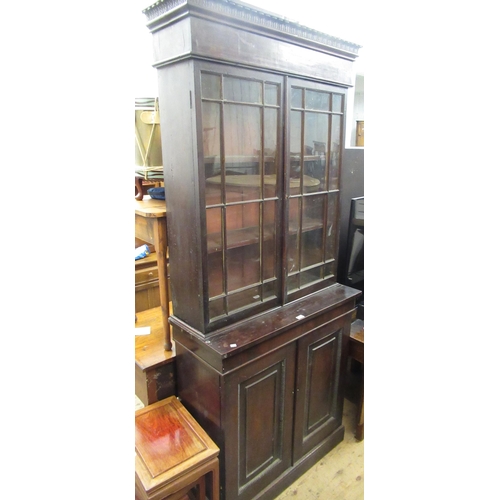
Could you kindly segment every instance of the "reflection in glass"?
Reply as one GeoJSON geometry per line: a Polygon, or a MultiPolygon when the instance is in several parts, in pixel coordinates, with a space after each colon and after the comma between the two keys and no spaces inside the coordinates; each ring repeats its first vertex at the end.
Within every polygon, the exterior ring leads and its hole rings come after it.
{"type": "Polygon", "coordinates": [[[220,75],[216,75],[205,73],[201,73],[201,86],[202,98],[219,99],[221,98],[221,79],[220,75]]]}
{"type": "Polygon", "coordinates": [[[335,258],[336,244],[337,238],[336,229],[336,225],[338,210],[338,193],[328,193],[328,201],[327,220],[325,242],[325,260],[330,260],[335,258]]]}
{"type": "Polygon", "coordinates": [[[326,114],[307,112],[305,115],[305,131],[304,135],[305,149],[312,152],[310,154],[314,158],[309,158],[305,165],[305,175],[318,179],[320,183],[317,190],[326,190],[326,159],[328,136],[328,115],[326,114]]]}
{"type": "Polygon", "coordinates": [[[264,172],[267,178],[264,197],[272,197],[276,196],[276,182],[272,183],[271,178],[276,179],[277,145],[278,119],[278,109],[272,108],[264,108],[264,163],[265,167],[264,172]]]}
{"type": "Polygon", "coordinates": [[[289,227],[287,247],[288,249],[288,257],[287,268],[289,273],[298,272],[299,270],[299,226],[300,222],[299,218],[301,209],[302,199],[300,198],[289,198],[289,227]]]}
{"type": "Polygon", "coordinates": [[[209,310],[210,318],[213,319],[217,317],[223,316],[225,313],[225,298],[217,298],[219,299],[211,300],[209,303],[209,310]]]}
{"type": "Polygon", "coordinates": [[[256,155],[260,149],[262,128],[261,123],[261,109],[257,107],[248,106],[236,104],[227,104],[224,108],[224,127],[225,147],[226,169],[226,174],[260,174],[260,160],[256,155]]]}
{"type": "Polygon", "coordinates": [[[303,216],[301,240],[301,269],[323,262],[323,220],[325,204],[325,195],[315,195],[313,196],[304,197],[303,204],[303,216]]]}
{"type": "Polygon", "coordinates": [[[332,110],[333,112],[342,113],[342,109],[343,97],[341,94],[334,94],[336,93],[332,94],[332,110]]]}
{"type": "Polygon", "coordinates": [[[278,295],[278,269],[277,258],[279,244],[276,233],[278,224],[277,201],[279,186],[277,182],[279,150],[280,86],[274,83],[239,78],[223,75],[202,74],[202,113],[204,162],[206,171],[206,183],[205,188],[208,267],[209,309],[210,320],[227,315],[232,312],[259,304],[278,295]]]}
{"type": "Polygon", "coordinates": [[[325,92],[311,91],[313,90],[305,90],[305,108],[308,109],[330,111],[330,94],[325,92]]]}
{"type": "Polygon", "coordinates": [[[321,273],[322,269],[322,266],[320,266],[315,268],[309,269],[301,273],[300,278],[300,286],[301,288],[309,284],[311,284],[318,281],[323,278],[322,277],[321,273]]]}
{"type": "MultiPolygon", "coordinates": [[[[212,102],[202,102],[202,116],[203,138],[203,149],[205,165],[205,176],[209,178],[215,175],[219,175],[221,170],[220,161],[220,104],[212,102]]],[[[221,202],[221,191],[220,186],[207,186],[207,205],[213,205],[221,202]]]]}
{"type": "Polygon", "coordinates": [[[274,84],[266,83],[265,86],[265,104],[268,105],[278,105],[278,85],[274,84]]]}
{"type": "Polygon", "coordinates": [[[207,246],[209,262],[209,275],[208,279],[209,297],[213,297],[223,293],[222,270],[222,250],[223,246],[222,231],[222,208],[206,208],[207,228],[207,246]]]}
{"type": "Polygon", "coordinates": [[[262,103],[262,83],[256,81],[248,80],[226,76],[224,79],[224,99],[232,101],[252,103],[262,103]]]}
{"type": "Polygon", "coordinates": [[[227,300],[229,313],[247,307],[252,304],[261,302],[261,290],[260,286],[258,286],[239,292],[228,295],[227,300]]]}
{"type": "Polygon", "coordinates": [[[290,111],[290,158],[291,166],[290,173],[291,177],[300,177],[301,173],[301,155],[302,147],[301,149],[302,126],[302,113],[299,111],[290,111]]]}
{"type": "Polygon", "coordinates": [[[266,280],[276,277],[276,255],[277,251],[276,242],[276,201],[268,201],[263,204],[263,254],[263,279],[266,280]]]}
{"type": "Polygon", "coordinates": [[[227,250],[227,268],[228,292],[234,291],[247,286],[260,283],[260,253],[258,244],[249,245],[232,248],[227,250]]]}
{"type": "Polygon", "coordinates": [[[331,190],[339,188],[339,172],[340,156],[342,135],[341,134],[341,123],[342,117],[338,115],[332,115],[331,138],[330,164],[329,181],[329,189],[331,190]]]}
{"type": "Polygon", "coordinates": [[[302,89],[292,87],[291,92],[291,107],[294,108],[303,108],[302,97],[302,89]]]}

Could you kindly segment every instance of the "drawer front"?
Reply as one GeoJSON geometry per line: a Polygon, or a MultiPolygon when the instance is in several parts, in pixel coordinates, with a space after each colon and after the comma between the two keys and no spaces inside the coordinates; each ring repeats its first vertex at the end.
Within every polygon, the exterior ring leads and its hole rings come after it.
{"type": "Polygon", "coordinates": [[[158,280],[158,267],[156,266],[138,270],[135,273],[135,284],[137,285],[146,283],[158,280]]]}

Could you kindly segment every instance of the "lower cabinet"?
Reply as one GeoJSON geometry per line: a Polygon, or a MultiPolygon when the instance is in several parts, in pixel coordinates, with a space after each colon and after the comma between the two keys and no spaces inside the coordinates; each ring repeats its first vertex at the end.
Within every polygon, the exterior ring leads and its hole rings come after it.
{"type": "Polygon", "coordinates": [[[297,320],[300,303],[288,309],[267,313],[207,339],[201,338],[172,321],[176,351],[178,397],[220,448],[221,498],[228,500],[272,499],[343,439],[344,433],[342,417],[347,346],[354,300],[348,300],[338,304],[333,304],[308,320],[297,320]]]}

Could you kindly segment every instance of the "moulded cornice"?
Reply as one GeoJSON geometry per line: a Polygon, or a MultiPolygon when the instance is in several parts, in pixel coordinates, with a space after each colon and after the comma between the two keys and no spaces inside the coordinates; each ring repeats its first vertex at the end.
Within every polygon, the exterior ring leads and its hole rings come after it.
{"type": "Polygon", "coordinates": [[[307,27],[283,17],[236,0],[159,0],[142,11],[148,19],[147,24],[151,31],[155,30],[177,18],[191,12],[210,14],[217,20],[224,18],[227,22],[228,18],[239,23],[244,23],[258,29],[274,33],[280,37],[291,38],[301,43],[310,42],[324,49],[332,49],[353,60],[358,56],[358,51],[361,46],[307,27]]]}

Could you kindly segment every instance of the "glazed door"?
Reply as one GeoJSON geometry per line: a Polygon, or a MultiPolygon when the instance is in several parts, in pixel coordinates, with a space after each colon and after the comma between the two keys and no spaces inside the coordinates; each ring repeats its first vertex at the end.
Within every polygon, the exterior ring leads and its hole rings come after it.
{"type": "Polygon", "coordinates": [[[292,462],[291,452],[292,440],[295,364],[296,344],[289,344],[243,367],[227,377],[225,395],[226,419],[225,426],[225,466],[226,470],[225,485],[225,500],[251,499],[291,466],[292,462]]]}
{"type": "Polygon", "coordinates": [[[236,316],[276,305],[280,296],[280,238],[281,222],[282,170],[281,166],[283,78],[275,75],[214,65],[200,64],[201,122],[200,141],[203,145],[203,177],[199,190],[204,193],[206,237],[206,260],[209,313],[208,321],[213,324],[236,316]]]}
{"type": "Polygon", "coordinates": [[[339,224],[339,208],[340,168],[345,122],[345,89],[291,78],[288,81],[287,136],[285,144],[285,172],[286,258],[284,271],[286,292],[284,301],[289,301],[336,282],[339,224]]]}

